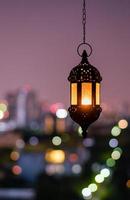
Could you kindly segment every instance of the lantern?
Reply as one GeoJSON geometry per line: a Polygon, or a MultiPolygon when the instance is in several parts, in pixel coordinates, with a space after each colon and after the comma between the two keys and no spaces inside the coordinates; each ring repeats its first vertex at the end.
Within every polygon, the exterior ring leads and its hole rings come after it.
{"type": "Polygon", "coordinates": [[[102,80],[102,78],[98,70],[93,66],[89,63],[88,58],[92,53],[92,48],[90,44],[86,43],[86,0],[83,0],[82,18],[83,32],[83,42],[79,45],[77,49],[77,53],[82,57],[82,59],[79,65],[78,65],[72,69],[68,78],[70,82],[70,104],[71,104],[68,110],[72,119],[81,126],[83,131],[82,133],[83,137],[86,137],[87,133],[87,129],[89,126],[91,124],[98,119],[102,110],[100,106],[100,83],[102,80]],[[90,53],[88,54],[84,47],[84,50],[82,54],[80,54],[79,50],[81,46],[85,46],[90,48],[90,53]]]}
{"type": "MultiPolygon", "coordinates": [[[[87,130],[88,126],[98,119],[100,114],[102,110],[100,106],[100,83],[102,79],[102,78],[98,70],[88,62],[88,55],[85,49],[82,54],[82,59],[79,65],[78,65],[72,69],[68,78],[70,82],[70,104],[71,104],[68,110],[72,119],[82,127],[83,133],[82,133],[85,138],[87,134],[87,130]]],[[[89,47],[91,47],[90,44],[89,47]]]]}

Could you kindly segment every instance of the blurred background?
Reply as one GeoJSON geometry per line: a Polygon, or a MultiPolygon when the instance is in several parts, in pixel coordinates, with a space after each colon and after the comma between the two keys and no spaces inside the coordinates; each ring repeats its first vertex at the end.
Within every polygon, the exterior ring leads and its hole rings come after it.
{"type": "Polygon", "coordinates": [[[81,128],[72,121],[68,115],[67,109],[69,106],[69,84],[67,80],[71,68],[79,64],[80,60],[76,52],[76,48],[82,40],[82,20],[81,16],[82,8],[82,2],[78,0],[57,0],[53,1],[33,0],[0,0],[0,68],[1,72],[0,85],[0,200],[47,200],[58,199],[67,200],[82,200],[86,199],[99,200],[130,200],[130,139],[129,135],[130,129],[130,100],[129,89],[130,81],[129,77],[130,71],[130,61],[129,57],[130,47],[130,28],[129,24],[130,18],[130,0],[97,0],[87,1],[87,38],[93,46],[94,52],[89,61],[99,69],[103,77],[102,90],[102,107],[103,111],[99,120],[90,127],[88,138],[82,140],[81,133],[81,128]]]}

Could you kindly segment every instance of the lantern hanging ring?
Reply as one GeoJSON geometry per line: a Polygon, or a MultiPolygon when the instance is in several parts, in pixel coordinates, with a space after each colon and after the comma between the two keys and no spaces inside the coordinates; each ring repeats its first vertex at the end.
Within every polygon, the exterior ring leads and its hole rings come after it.
{"type": "MultiPolygon", "coordinates": [[[[80,47],[86,45],[84,46],[89,47],[90,51],[89,54],[87,51],[87,57],[90,57],[92,53],[93,50],[91,45],[88,43],[84,42],[80,44],[79,45],[77,48],[77,52],[80,57],[82,57],[82,53],[80,53],[80,47]]],[[[85,50],[85,49],[84,48],[84,50],[85,50]]]]}

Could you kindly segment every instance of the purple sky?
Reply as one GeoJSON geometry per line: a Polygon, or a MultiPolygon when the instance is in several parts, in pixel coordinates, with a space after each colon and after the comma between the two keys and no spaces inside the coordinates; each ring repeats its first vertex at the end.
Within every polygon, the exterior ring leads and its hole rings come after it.
{"type": "MultiPolygon", "coordinates": [[[[82,38],[81,14],[82,4],[82,0],[0,0],[0,76],[0,99],[8,90],[13,90],[25,84],[31,84],[42,99],[50,100],[48,102],[63,102],[69,105],[69,85],[67,78],[71,69],[80,62],[80,57],[76,54],[76,49],[82,38]]],[[[116,102],[121,103],[130,99],[130,43],[130,0],[87,0],[87,40],[93,47],[93,54],[90,59],[91,64],[95,65],[100,70],[103,77],[102,88],[102,100],[108,103],[116,102]]]]}

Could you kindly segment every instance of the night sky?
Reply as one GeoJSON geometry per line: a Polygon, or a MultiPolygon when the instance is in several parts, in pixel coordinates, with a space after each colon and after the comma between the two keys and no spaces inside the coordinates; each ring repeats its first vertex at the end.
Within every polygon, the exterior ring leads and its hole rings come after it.
{"type": "MultiPolygon", "coordinates": [[[[68,105],[69,103],[69,83],[67,80],[71,68],[80,63],[80,58],[77,54],[76,49],[79,43],[82,42],[82,27],[81,20],[82,0],[0,0],[0,76],[0,98],[4,97],[7,91],[13,90],[25,84],[30,84],[37,92],[39,98],[47,100],[51,103],[54,102],[62,102],[68,105]]],[[[130,0],[87,0],[87,40],[93,47],[93,53],[89,61],[100,70],[103,78],[102,87],[102,98],[103,102],[118,104],[130,100],[130,17],[130,0]]]]}

